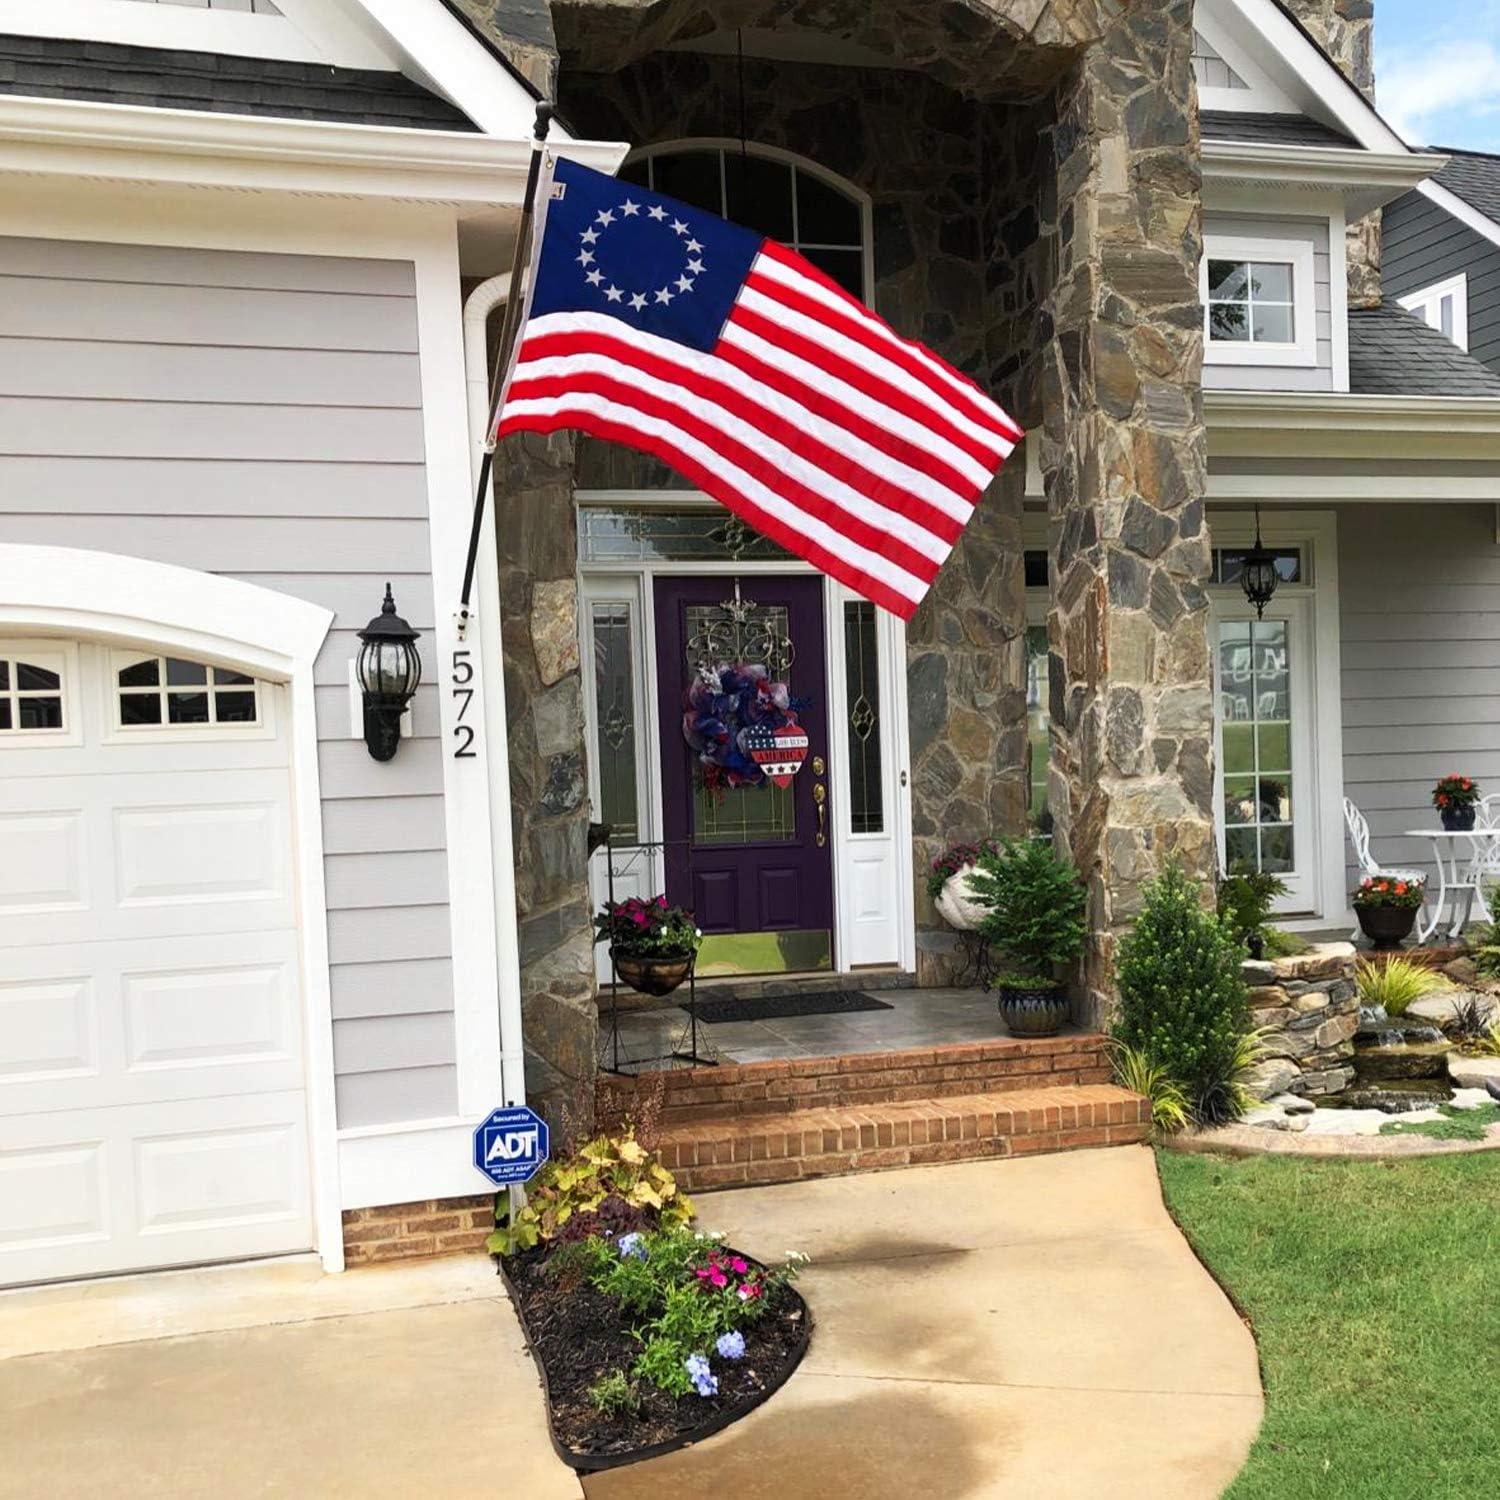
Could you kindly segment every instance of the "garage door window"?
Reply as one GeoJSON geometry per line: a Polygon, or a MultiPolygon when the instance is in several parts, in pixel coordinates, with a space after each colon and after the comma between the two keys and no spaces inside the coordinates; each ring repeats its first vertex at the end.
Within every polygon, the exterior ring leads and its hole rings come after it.
{"type": "Polygon", "coordinates": [[[218,726],[251,727],[261,723],[260,684],[245,672],[169,657],[117,658],[117,722],[119,729],[210,728],[218,726]]]}
{"type": "Polygon", "coordinates": [[[12,655],[0,658],[0,733],[16,734],[63,730],[65,726],[63,687],[63,662],[61,657],[12,655]]]}

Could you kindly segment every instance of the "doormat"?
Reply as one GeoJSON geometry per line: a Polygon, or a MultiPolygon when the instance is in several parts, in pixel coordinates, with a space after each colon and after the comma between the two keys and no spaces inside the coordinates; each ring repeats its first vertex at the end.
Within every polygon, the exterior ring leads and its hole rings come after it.
{"type": "MultiPolygon", "coordinates": [[[[856,991],[829,991],[813,993],[703,1001],[697,1004],[698,1019],[711,1024],[764,1020],[790,1017],[895,1009],[892,1005],[868,994],[856,991]]],[[[680,1002],[681,1008],[688,1009],[686,1002],[680,1002]]]]}

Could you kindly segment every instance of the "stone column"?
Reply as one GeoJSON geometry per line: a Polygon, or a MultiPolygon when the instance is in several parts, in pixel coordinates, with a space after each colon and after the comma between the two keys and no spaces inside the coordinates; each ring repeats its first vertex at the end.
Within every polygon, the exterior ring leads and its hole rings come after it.
{"type": "Polygon", "coordinates": [[[1052,752],[1049,792],[1059,844],[1074,859],[1088,884],[1090,937],[1083,970],[1078,1018],[1098,1026],[1111,1008],[1116,934],[1137,913],[1142,883],[1175,857],[1211,891],[1215,864],[1211,798],[1212,715],[1205,587],[1212,557],[1204,523],[1206,448],[1201,405],[1202,329],[1196,276],[1201,250],[1201,184],[1191,59],[1191,0],[1123,8],[1061,89],[1055,134],[1057,274],[1050,300],[1053,331],[1044,359],[1045,428],[1041,453],[1049,500],[1052,608],[1049,622],[1052,752]]]}
{"type": "Polygon", "coordinates": [[[497,450],[496,513],[524,1029],[529,1072],[528,1091],[552,1127],[566,1137],[587,1130],[591,1124],[597,1023],[586,844],[589,807],[584,760],[584,719],[579,655],[576,516],[573,500],[571,439],[528,434],[509,438],[497,450]]]}

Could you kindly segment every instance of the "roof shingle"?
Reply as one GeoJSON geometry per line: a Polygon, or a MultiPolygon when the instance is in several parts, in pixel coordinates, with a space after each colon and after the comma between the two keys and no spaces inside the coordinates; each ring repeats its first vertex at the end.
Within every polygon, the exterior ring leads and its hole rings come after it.
{"type": "Polygon", "coordinates": [[[1500,376],[1453,344],[1447,337],[1398,305],[1388,303],[1378,308],[1349,310],[1350,389],[1353,394],[1376,395],[1500,398],[1500,376]]]}
{"type": "Polygon", "coordinates": [[[398,72],[331,67],[320,64],[133,46],[85,40],[0,35],[0,93],[156,107],[423,129],[472,132],[477,128],[460,110],[398,72]]]}
{"type": "Polygon", "coordinates": [[[1500,223],[1500,156],[1436,146],[1430,149],[1453,158],[1436,176],[1436,181],[1496,223],[1500,223]]]}
{"type": "Polygon", "coordinates": [[[1206,110],[1201,113],[1202,134],[1205,140],[1241,141],[1255,144],[1304,146],[1328,148],[1357,149],[1358,143],[1348,136],[1305,115],[1206,110]]]}

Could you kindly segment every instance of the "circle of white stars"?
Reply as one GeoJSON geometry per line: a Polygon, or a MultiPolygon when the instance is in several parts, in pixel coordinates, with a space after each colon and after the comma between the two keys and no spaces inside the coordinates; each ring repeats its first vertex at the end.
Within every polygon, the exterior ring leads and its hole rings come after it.
{"type": "Polygon", "coordinates": [[[650,306],[669,306],[677,298],[692,293],[698,276],[707,269],[702,259],[703,245],[689,233],[689,225],[657,203],[645,209],[646,217],[660,223],[678,237],[685,255],[683,273],[660,287],[643,292],[621,287],[606,277],[598,262],[599,244],[612,224],[641,215],[642,205],[628,198],[616,209],[602,209],[580,234],[581,248],[575,259],[583,269],[585,282],[600,291],[608,303],[621,305],[638,312],[650,306]]]}

